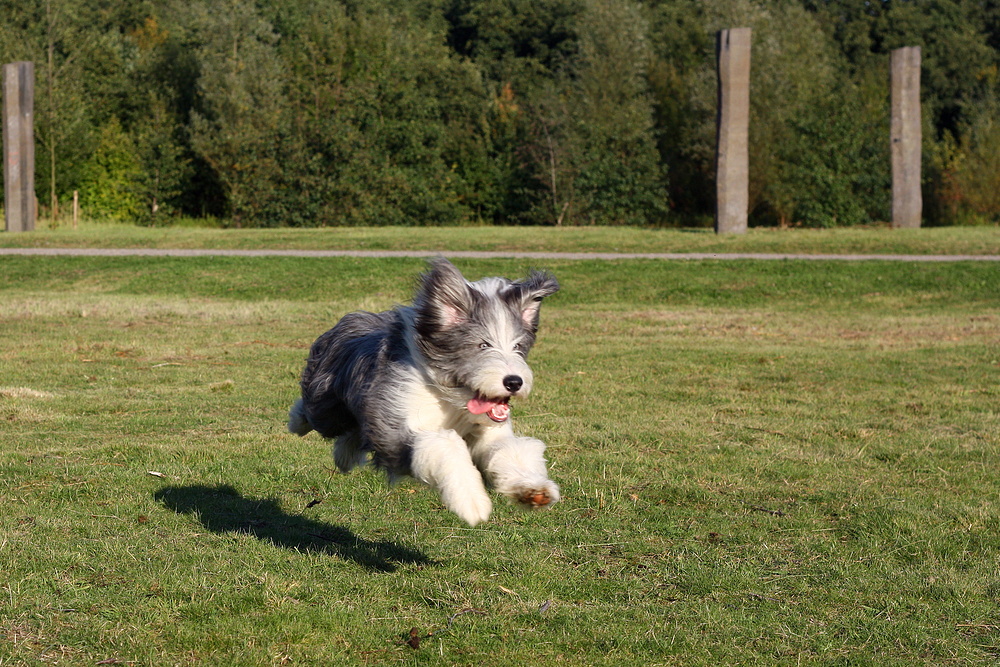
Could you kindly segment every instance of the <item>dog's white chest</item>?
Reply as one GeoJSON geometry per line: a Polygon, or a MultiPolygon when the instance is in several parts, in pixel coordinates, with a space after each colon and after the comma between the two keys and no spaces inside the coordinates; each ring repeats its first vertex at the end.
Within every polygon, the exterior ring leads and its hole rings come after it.
{"type": "Polygon", "coordinates": [[[408,407],[407,414],[407,426],[412,432],[431,431],[438,431],[448,429],[456,429],[460,420],[456,409],[441,400],[440,396],[424,385],[418,382],[412,382],[407,385],[403,399],[408,407]]]}

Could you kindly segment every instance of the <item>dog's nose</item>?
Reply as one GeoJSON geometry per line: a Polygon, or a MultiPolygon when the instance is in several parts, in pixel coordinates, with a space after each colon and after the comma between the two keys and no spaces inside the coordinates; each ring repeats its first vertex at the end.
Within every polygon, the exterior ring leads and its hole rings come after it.
{"type": "Polygon", "coordinates": [[[505,388],[512,393],[516,393],[523,385],[523,380],[520,376],[514,375],[509,375],[504,377],[502,383],[505,388]]]}

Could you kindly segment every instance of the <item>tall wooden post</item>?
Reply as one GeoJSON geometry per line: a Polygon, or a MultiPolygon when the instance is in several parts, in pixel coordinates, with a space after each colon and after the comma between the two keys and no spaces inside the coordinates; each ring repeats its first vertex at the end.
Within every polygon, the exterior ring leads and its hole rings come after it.
{"type": "Polygon", "coordinates": [[[33,124],[34,66],[33,62],[15,62],[3,66],[3,147],[6,231],[32,231],[35,227],[37,209],[34,188],[34,135],[33,124]]]}
{"type": "Polygon", "coordinates": [[[921,47],[905,47],[891,51],[891,128],[892,200],[892,228],[917,228],[921,227],[922,207],[921,180],[921,139],[920,83],[921,47]]]}
{"type": "Polygon", "coordinates": [[[751,34],[751,28],[736,28],[720,31],[717,35],[718,109],[717,114],[717,191],[715,225],[716,233],[745,233],[747,229],[749,176],[748,145],[749,117],[749,97],[751,34]]]}

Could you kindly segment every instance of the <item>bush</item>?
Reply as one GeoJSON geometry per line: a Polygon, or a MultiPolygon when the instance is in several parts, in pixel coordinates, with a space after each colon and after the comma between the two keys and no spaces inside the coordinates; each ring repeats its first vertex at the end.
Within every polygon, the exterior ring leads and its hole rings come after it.
{"type": "Polygon", "coordinates": [[[80,205],[88,217],[130,222],[139,215],[142,209],[141,202],[133,187],[140,174],[140,163],[135,144],[129,135],[125,133],[116,117],[99,130],[96,149],[83,169],[84,176],[80,186],[80,205]]]}
{"type": "Polygon", "coordinates": [[[845,226],[866,224],[874,220],[888,220],[889,214],[891,181],[889,149],[887,139],[888,115],[870,98],[866,99],[857,87],[848,85],[833,93],[794,124],[794,140],[788,147],[781,182],[796,224],[813,227],[845,226]]]}

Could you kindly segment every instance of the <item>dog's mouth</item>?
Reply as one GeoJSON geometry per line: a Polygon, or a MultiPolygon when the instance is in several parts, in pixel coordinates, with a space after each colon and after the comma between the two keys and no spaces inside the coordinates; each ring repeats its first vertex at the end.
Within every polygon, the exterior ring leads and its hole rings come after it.
{"type": "Polygon", "coordinates": [[[471,414],[485,414],[494,422],[501,423],[505,421],[509,418],[510,412],[509,398],[495,399],[487,398],[478,394],[468,401],[467,408],[471,414]]]}

